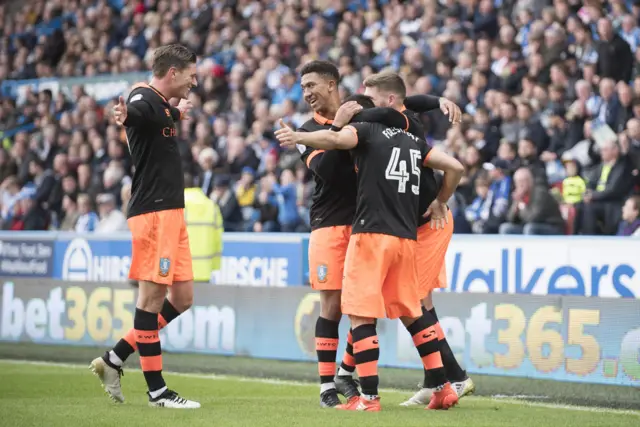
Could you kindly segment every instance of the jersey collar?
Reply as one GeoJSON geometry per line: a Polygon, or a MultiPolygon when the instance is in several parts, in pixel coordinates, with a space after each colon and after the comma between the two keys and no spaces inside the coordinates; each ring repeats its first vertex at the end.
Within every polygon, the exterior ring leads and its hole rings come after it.
{"type": "Polygon", "coordinates": [[[331,125],[333,122],[333,120],[328,119],[324,117],[317,113],[316,114],[315,112],[313,117],[315,121],[321,125],[331,125]]]}

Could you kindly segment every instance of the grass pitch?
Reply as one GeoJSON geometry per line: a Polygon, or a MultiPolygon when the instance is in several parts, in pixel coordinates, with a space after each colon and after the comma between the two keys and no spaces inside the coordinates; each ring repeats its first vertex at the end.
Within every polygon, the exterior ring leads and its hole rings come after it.
{"type": "Polygon", "coordinates": [[[633,388],[514,378],[473,375],[478,395],[462,399],[460,405],[449,411],[427,411],[421,408],[405,408],[397,405],[412,394],[421,376],[421,371],[381,368],[381,376],[383,412],[377,413],[348,413],[319,407],[316,364],[191,354],[164,354],[164,366],[168,385],[186,397],[200,401],[204,407],[197,410],[172,410],[148,407],[143,376],[136,355],[127,361],[122,381],[126,402],[123,406],[111,402],[101,389],[99,381],[88,369],[89,362],[105,350],[95,348],[37,345],[24,343],[0,343],[0,359],[15,359],[0,361],[0,427],[41,426],[45,427],[80,426],[149,426],[168,425],[172,427],[221,426],[279,427],[298,426],[340,427],[415,426],[521,427],[558,426],[589,427],[640,426],[640,390],[633,388]]]}
{"type": "Polygon", "coordinates": [[[452,426],[495,427],[504,426],[537,427],[541,425],[566,426],[640,426],[640,412],[570,407],[524,402],[504,401],[480,397],[463,398],[459,406],[449,411],[427,411],[421,408],[405,408],[397,405],[411,394],[406,391],[382,390],[383,411],[379,413],[349,413],[328,409],[321,409],[318,404],[318,389],[316,384],[195,374],[165,374],[169,386],[187,397],[200,401],[204,407],[197,410],[173,410],[147,407],[144,379],[140,371],[129,369],[123,379],[123,387],[127,401],[121,405],[110,401],[99,386],[99,381],[86,366],[0,360],[0,425],[7,427],[45,426],[50,427],[75,426],[148,426],[169,425],[173,427],[222,426],[226,427],[243,426],[342,426],[374,427],[381,426],[452,426]]]}

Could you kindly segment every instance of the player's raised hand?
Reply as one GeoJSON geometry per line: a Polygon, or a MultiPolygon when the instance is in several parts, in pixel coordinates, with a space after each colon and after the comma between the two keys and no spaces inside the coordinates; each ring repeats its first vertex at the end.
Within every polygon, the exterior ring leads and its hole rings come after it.
{"type": "Polygon", "coordinates": [[[275,135],[280,144],[281,147],[288,148],[294,148],[297,143],[296,132],[284,123],[283,119],[279,119],[279,124],[282,128],[275,131],[275,135]]]}
{"type": "Polygon", "coordinates": [[[183,98],[182,100],[181,98],[177,107],[180,111],[181,115],[181,120],[187,120],[190,118],[189,114],[193,107],[193,105],[191,101],[183,98]]]}
{"type": "Polygon", "coordinates": [[[126,120],[127,116],[127,107],[124,98],[120,96],[117,104],[114,105],[112,109],[114,119],[117,125],[122,126],[126,120]]]}
{"type": "Polygon", "coordinates": [[[343,104],[337,111],[333,121],[333,125],[337,127],[342,127],[349,123],[355,114],[362,110],[362,106],[360,106],[356,101],[350,101],[343,104]]]}
{"type": "Polygon", "coordinates": [[[461,123],[462,115],[460,107],[454,102],[443,97],[439,97],[439,103],[441,111],[449,118],[450,123],[455,125],[461,123]]]}

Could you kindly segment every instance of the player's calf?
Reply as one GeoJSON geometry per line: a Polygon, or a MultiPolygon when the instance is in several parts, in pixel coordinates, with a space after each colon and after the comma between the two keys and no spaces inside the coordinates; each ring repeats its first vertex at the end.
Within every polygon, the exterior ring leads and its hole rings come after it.
{"type": "Polygon", "coordinates": [[[353,355],[353,346],[352,331],[350,330],[348,334],[345,352],[340,366],[338,369],[338,373],[335,378],[335,385],[338,392],[344,396],[349,401],[360,396],[360,393],[358,387],[358,382],[352,377],[355,370],[355,359],[353,355]]]}
{"type": "Polygon", "coordinates": [[[377,411],[381,410],[378,389],[379,384],[378,369],[378,362],[380,353],[379,346],[379,342],[375,324],[371,323],[354,322],[354,318],[352,315],[353,335],[353,348],[357,371],[360,381],[362,393],[358,398],[354,398],[346,404],[338,406],[338,409],[346,410],[377,411]]]}
{"type": "Polygon", "coordinates": [[[414,320],[403,318],[403,322],[411,335],[414,343],[423,363],[424,368],[436,384],[433,388],[433,392],[428,409],[447,409],[457,403],[458,399],[456,394],[447,379],[440,352],[437,332],[433,324],[436,322],[430,322],[427,316],[423,316],[414,320]]]}

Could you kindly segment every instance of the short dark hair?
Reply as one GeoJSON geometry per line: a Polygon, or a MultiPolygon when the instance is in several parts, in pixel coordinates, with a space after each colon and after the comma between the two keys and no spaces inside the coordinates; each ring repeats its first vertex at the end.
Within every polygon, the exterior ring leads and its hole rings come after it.
{"type": "Polygon", "coordinates": [[[337,83],[340,79],[340,75],[337,67],[332,63],[328,61],[315,60],[305,64],[302,68],[300,72],[301,77],[307,74],[316,73],[324,77],[325,78],[333,80],[337,83]]]}
{"type": "Polygon", "coordinates": [[[381,72],[370,76],[365,79],[364,84],[365,87],[373,87],[388,92],[392,92],[399,96],[402,99],[406,98],[406,86],[402,78],[397,73],[381,72]]]}
{"type": "Polygon", "coordinates": [[[170,68],[175,68],[181,71],[185,69],[190,65],[196,63],[197,58],[195,53],[185,46],[178,44],[172,44],[157,48],[154,53],[153,58],[153,63],[152,67],[153,75],[162,79],[168,73],[170,68]]]}
{"type": "Polygon", "coordinates": [[[640,211],[640,196],[634,195],[628,198],[631,200],[632,200],[634,210],[639,211],[640,211]]]}
{"type": "Polygon", "coordinates": [[[356,102],[365,109],[373,108],[376,106],[375,105],[371,97],[365,95],[359,94],[355,94],[348,97],[344,100],[344,103],[352,101],[356,102]]]}

